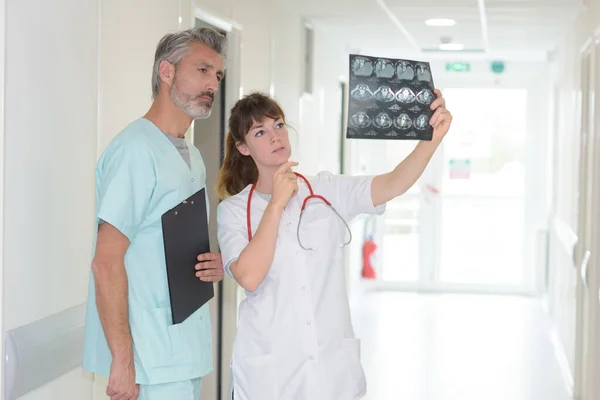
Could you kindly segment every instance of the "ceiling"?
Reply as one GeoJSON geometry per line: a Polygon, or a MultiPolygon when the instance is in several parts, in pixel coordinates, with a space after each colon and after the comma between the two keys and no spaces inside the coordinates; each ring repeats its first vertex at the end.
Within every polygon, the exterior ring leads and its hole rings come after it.
{"type": "MultiPolygon", "coordinates": [[[[302,0],[289,0],[313,24],[343,39],[347,47],[365,52],[392,48],[396,51],[427,52],[439,52],[438,46],[442,36],[451,37],[453,42],[464,44],[465,48],[461,55],[471,54],[484,57],[501,54],[504,58],[530,57],[537,55],[545,58],[548,52],[554,49],[582,5],[582,0],[302,0]],[[451,27],[429,27],[424,22],[430,18],[450,18],[456,20],[456,25],[451,27]]],[[[440,57],[448,56],[444,52],[440,57]]]]}

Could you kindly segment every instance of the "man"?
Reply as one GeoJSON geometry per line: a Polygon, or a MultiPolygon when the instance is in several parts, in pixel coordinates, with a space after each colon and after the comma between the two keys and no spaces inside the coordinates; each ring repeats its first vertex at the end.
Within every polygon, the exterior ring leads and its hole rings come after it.
{"type": "MultiPolygon", "coordinates": [[[[202,28],[165,35],[157,46],[152,77],[153,104],[145,116],[131,123],[110,142],[97,164],[96,203],[97,230],[87,309],[83,369],[110,377],[106,393],[113,400],[198,400],[202,377],[212,370],[212,337],[208,305],[203,306],[181,324],[173,325],[172,321],[162,233],[161,216],[183,200],[205,187],[205,168],[200,152],[183,138],[193,119],[209,117],[214,97],[224,73],[224,36],[210,29],[202,28]]],[[[203,281],[214,282],[223,279],[223,268],[220,254],[210,253],[199,255],[196,276],[203,281]]]]}

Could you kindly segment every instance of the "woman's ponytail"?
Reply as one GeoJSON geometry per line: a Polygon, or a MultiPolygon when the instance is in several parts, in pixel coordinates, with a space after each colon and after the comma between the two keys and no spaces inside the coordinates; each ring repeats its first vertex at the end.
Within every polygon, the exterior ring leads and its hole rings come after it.
{"type": "Polygon", "coordinates": [[[242,155],[237,148],[235,139],[230,131],[227,135],[225,143],[225,157],[219,175],[217,187],[218,196],[222,200],[227,197],[235,195],[242,191],[248,185],[255,182],[258,178],[258,171],[254,161],[251,157],[242,155]]]}

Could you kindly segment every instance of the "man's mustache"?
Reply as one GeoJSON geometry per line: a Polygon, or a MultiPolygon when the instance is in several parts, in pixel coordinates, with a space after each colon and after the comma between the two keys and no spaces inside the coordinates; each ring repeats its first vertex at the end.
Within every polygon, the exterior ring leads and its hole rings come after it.
{"type": "Polygon", "coordinates": [[[210,92],[201,92],[196,98],[196,99],[200,99],[202,97],[209,97],[211,100],[211,102],[214,101],[214,93],[210,92]]]}

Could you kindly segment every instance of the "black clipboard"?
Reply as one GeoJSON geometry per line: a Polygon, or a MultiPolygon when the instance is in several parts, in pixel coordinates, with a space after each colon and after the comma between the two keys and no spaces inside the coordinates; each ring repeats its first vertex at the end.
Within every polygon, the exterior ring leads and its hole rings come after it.
{"type": "Polygon", "coordinates": [[[178,324],[182,322],[210,300],[214,295],[213,283],[200,281],[195,275],[195,266],[198,262],[197,255],[210,252],[210,245],[208,227],[206,196],[205,188],[197,192],[161,216],[166,266],[167,273],[173,324],[178,324]]]}

